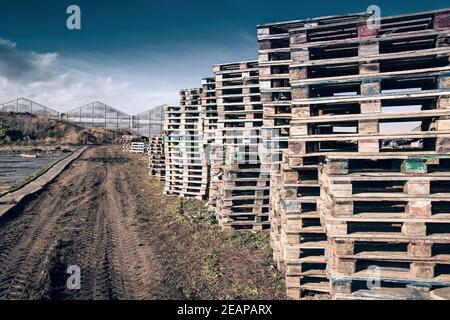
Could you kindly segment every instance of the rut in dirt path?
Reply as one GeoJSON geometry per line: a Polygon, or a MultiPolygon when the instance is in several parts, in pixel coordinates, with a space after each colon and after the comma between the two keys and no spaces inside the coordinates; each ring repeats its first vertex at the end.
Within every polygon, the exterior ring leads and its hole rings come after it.
{"type": "Polygon", "coordinates": [[[116,148],[101,147],[87,150],[81,159],[77,160],[39,195],[28,203],[0,222],[0,299],[146,299],[169,298],[163,282],[159,264],[153,253],[152,246],[140,233],[136,207],[132,203],[132,196],[129,192],[127,173],[130,169],[127,158],[116,148]],[[81,269],[81,289],[75,291],[65,288],[67,276],[66,271],[69,265],[78,265],[81,269]]]}

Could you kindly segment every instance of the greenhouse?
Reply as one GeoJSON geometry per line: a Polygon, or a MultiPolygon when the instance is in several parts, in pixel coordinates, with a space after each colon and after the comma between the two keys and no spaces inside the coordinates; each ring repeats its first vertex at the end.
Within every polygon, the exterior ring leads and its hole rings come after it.
{"type": "Polygon", "coordinates": [[[102,128],[115,130],[122,129],[131,130],[131,116],[119,110],[100,102],[94,102],[68,111],[62,114],[61,118],[84,127],[93,128],[102,128]]]}
{"type": "Polygon", "coordinates": [[[101,102],[93,102],[83,106],[72,109],[63,113],[54,110],[43,105],[24,98],[20,98],[6,103],[0,104],[0,112],[28,113],[41,116],[60,118],[65,120],[87,128],[103,128],[113,130],[129,130],[135,134],[148,137],[159,134],[163,131],[163,110],[164,106],[159,106],[133,116],[112,107],[101,102]]]}
{"type": "Polygon", "coordinates": [[[132,131],[137,135],[149,137],[159,134],[163,131],[163,120],[164,116],[163,113],[164,105],[154,107],[154,108],[138,114],[133,116],[132,117],[132,131]]]}
{"type": "Polygon", "coordinates": [[[1,104],[0,107],[0,111],[3,112],[27,113],[33,114],[39,116],[60,117],[60,113],[48,107],[25,98],[20,98],[1,104]]]}

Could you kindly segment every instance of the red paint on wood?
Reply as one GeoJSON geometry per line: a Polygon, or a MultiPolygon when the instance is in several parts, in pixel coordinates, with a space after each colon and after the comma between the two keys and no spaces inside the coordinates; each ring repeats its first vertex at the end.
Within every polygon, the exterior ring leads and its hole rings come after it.
{"type": "Polygon", "coordinates": [[[437,29],[439,29],[450,28],[450,11],[446,11],[444,12],[440,12],[435,14],[434,24],[434,28],[437,29]]]}
{"type": "Polygon", "coordinates": [[[362,23],[358,25],[358,37],[361,38],[376,37],[378,34],[378,29],[374,27],[370,29],[367,23],[362,23]]]}

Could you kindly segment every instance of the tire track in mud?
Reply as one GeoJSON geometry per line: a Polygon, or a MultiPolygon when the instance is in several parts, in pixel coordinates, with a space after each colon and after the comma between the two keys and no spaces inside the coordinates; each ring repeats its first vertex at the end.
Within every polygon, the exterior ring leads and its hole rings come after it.
{"type": "Polygon", "coordinates": [[[127,180],[128,160],[121,152],[119,148],[99,147],[88,150],[52,183],[34,199],[0,222],[0,299],[142,299],[167,298],[164,287],[159,265],[153,254],[151,246],[141,234],[136,208],[132,202],[133,197],[130,193],[127,180]],[[81,269],[81,290],[69,290],[64,286],[67,278],[66,270],[69,265],[78,265],[81,269]]]}
{"type": "Polygon", "coordinates": [[[108,199],[107,203],[111,219],[111,224],[114,246],[117,250],[117,259],[113,262],[116,268],[121,269],[124,276],[123,283],[127,283],[130,285],[124,288],[124,292],[125,296],[132,296],[138,299],[152,299],[160,297],[160,288],[154,287],[150,291],[148,286],[161,281],[162,277],[158,272],[158,268],[151,264],[155,259],[150,248],[139,238],[138,221],[136,216],[137,210],[132,201],[132,196],[129,192],[125,172],[115,169],[114,172],[110,171],[107,177],[108,199]],[[122,193],[122,197],[118,196],[122,193]]]}
{"type": "Polygon", "coordinates": [[[31,297],[28,284],[36,279],[36,272],[39,268],[39,264],[45,261],[42,257],[46,256],[47,250],[51,249],[47,244],[52,236],[58,219],[65,211],[61,206],[61,196],[64,196],[69,190],[66,186],[72,179],[76,183],[82,183],[83,177],[72,177],[70,175],[62,177],[55,182],[55,189],[60,190],[58,193],[51,190],[46,191],[47,197],[38,202],[31,208],[25,207],[21,213],[21,208],[18,208],[17,212],[13,212],[13,221],[12,225],[5,224],[5,228],[0,228],[0,248],[1,256],[0,265],[2,266],[0,270],[0,298],[5,299],[20,299],[31,297]],[[5,230],[6,236],[3,236],[5,230]]]}

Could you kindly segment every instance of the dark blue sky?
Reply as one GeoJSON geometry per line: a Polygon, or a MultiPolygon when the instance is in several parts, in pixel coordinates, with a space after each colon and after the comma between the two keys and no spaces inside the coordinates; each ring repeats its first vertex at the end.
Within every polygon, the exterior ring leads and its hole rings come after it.
{"type": "Polygon", "coordinates": [[[256,24],[271,22],[364,11],[372,4],[379,5],[383,16],[449,7],[450,0],[416,1],[392,0],[387,1],[345,0],[338,1],[318,0],[314,1],[260,0],[224,0],[220,1],[192,0],[188,1],[170,0],[70,0],[1,0],[0,5],[0,40],[9,41],[9,55],[18,54],[30,60],[35,52],[45,67],[52,69],[43,75],[58,79],[53,85],[39,86],[26,85],[25,81],[5,76],[0,64],[0,102],[8,99],[19,93],[63,109],[89,102],[94,98],[131,111],[139,111],[156,104],[178,102],[177,92],[179,88],[200,86],[201,77],[211,75],[211,64],[230,61],[257,59],[256,24]],[[82,31],[69,31],[66,27],[66,8],[72,4],[80,5],[82,13],[82,31]],[[17,93],[12,89],[12,85],[21,86],[17,93]],[[65,89],[57,86],[57,82],[64,83],[65,89]],[[9,81],[7,86],[4,80],[2,89],[2,76],[9,81]],[[55,96],[66,94],[64,99],[55,96]],[[89,91],[83,96],[82,89],[89,91]]]}

